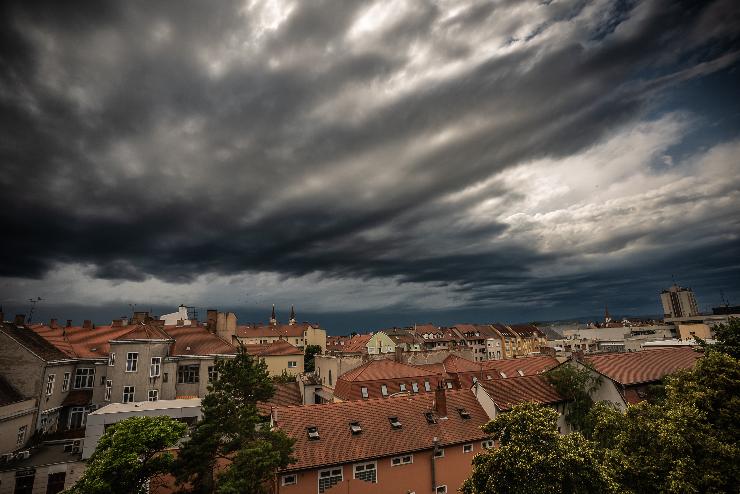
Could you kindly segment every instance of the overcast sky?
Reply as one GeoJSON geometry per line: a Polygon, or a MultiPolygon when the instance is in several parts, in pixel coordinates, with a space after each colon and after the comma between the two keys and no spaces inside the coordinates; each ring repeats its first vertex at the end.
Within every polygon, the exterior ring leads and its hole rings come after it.
{"type": "Polygon", "coordinates": [[[660,314],[658,292],[673,281],[693,287],[702,307],[719,304],[721,289],[733,303],[740,303],[740,7],[738,0],[706,2],[632,1],[441,1],[96,2],[3,5],[0,15],[0,187],[0,301],[7,312],[28,310],[28,297],[40,297],[38,317],[110,319],[128,311],[129,304],[173,310],[179,303],[237,311],[242,320],[266,316],[272,302],[286,313],[289,305],[336,331],[412,321],[521,321],[602,313],[605,302],[614,313],[660,314]]]}

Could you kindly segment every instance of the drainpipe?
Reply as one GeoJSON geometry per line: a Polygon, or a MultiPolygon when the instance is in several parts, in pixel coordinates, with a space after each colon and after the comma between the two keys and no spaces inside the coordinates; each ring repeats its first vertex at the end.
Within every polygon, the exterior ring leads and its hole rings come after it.
{"type": "Polygon", "coordinates": [[[433,439],[433,453],[431,459],[432,486],[432,492],[436,492],[436,467],[435,463],[436,459],[435,456],[439,449],[438,446],[439,439],[435,436],[433,439]]]}

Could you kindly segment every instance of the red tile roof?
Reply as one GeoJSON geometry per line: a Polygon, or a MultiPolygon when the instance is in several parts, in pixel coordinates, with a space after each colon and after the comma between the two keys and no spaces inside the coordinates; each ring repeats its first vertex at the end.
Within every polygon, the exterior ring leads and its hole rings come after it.
{"type": "Polygon", "coordinates": [[[428,423],[424,414],[433,409],[434,393],[363,401],[353,401],[296,407],[280,407],[275,410],[275,424],[289,436],[295,439],[294,451],[297,462],[288,467],[289,471],[301,470],[390,456],[433,448],[433,439],[437,437],[441,447],[487,439],[480,427],[490,420],[470,390],[446,391],[448,418],[433,424],[428,423]],[[307,427],[318,427],[319,440],[308,440],[307,427]],[[358,421],[363,432],[353,435],[350,431],[349,423],[358,421]],[[402,425],[400,429],[393,429],[390,424],[389,417],[397,417],[402,425]],[[458,407],[470,412],[470,419],[463,419],[457,411],[458,407]]]}
{"type": "Polygon", "coordinates": [[[531,402],[545,404],[552,404],[566,401],[565,397],[559,394],[553,386],[541,375],[534,375],[532,376],[520,377],[513,379],[504,379],[485,381],[481,381],[482,386],[500,410],[505,411],[516,405],[527,402],[531,402]]]}
{"type": "Polygon", "coordinates": [[[10,323],[4,323],[0,322],[0,330],[12,338],[39,357],[46,361],[61,360],[69,358],[69,355],[30,329],[24,326],[20,326],[10,323]]]}
{"type": "Polygon", "coordinates": [[[643,350],[636,352],[614,353],[587,356],[584,360],[593,365],[596,371],[623,385],[630,385],[658,381],[667,375],[682,369],[692,368],[697,360],[703,355],[691,348],[682,347],[678,348],[664,348],[643,350]]]}
{"type": "Polygon", "coordinates": [[[433,374],[431,373],[406,364],[399,363],[389,359],[377,359],[366,363],[339,376],[338,380],[353,381],[366,381],[381,380],[397,378],[408,378],[425,377],[433,374]]]}
{"type": "Polygon", "coordinates": [[[303,355],[303,351],[284,340],[277,340],[273,342],[265,344],[261,344],[243,345],[244,349],[251,355],[260,356],[276,356],[299,355],[303,355]]]}
{"type": "Polygon", "coordinates": [[[386,386],[388,396],[401,391],[401,384],[405,385],[406,392],[413,393],[413,383],[416,383],[418,391],[422,393],[426,392],[424,382],[429,381],[432,392],[440,377],[437,373],[427,370],[385,359],[371,361],[343,374],[337,379],[334,394],[338,399],[347,400],[358,400],[365,399],[362,393],[362,387],[367,388],[369,398],[378,398],[386,396],[382,392],[382,385],[386,386]]]}
{"type": "Polygon", "coordinates": [[[310,327],[319,327],[306,323],[297,323],[292,325],[286,324],[279,324],[273,325],[269,324],[261,325],[241,325],[236,327],[236,336],[242,338],[277,337],[295,337],[302,338],[306,329],[310,327]]]}
{"type": "Polygon", "coordinates": [[[545,337],[544,333],[540,330],[536,326],[528,324],[513,324],[508,326],[521,337],[526,338],[543,338],[545,337]]]}
{"type": "Polygon", "coordinates": [[[292,382],[288,383],[275,383],[275,393],[271,399],[266,402],[258,402],[257,407],[261,416],[269,416],[272,407],[283,406],[295,406],[303,404],[303,400],[298,382],[292,382]]]}
{"type": "Polygon", "coordinates": [[[327,341],[327,350],[334,352],[351,353],[367,353],[367,344],[373,336],[372,334],[359,334],[347,339],[342,339],[336,340],[330,347],[327,341]]]}
{"type": "Polygon", "coordinates": [[[197,355],[232,355],[238,353],[235,346],[210,332],[205,328],[201,326],[180,326],[168,328],[167,333],[176,340],[172,346],[171,353],[174,356],[197,355]]]}
{"type": "Polygon", "coordinates": [[[520,371],[526,376],[542,373],[559,365],[558,360],[553,357],[547,356],[533,356],[520,358],[510,359],[490,360],[481,362],[481,365],[486,373],[490,374],[492,372],[499,374],[497,377],[502,377],[499,372],[504,372],[508,378],[521,376],[520,371]]]}

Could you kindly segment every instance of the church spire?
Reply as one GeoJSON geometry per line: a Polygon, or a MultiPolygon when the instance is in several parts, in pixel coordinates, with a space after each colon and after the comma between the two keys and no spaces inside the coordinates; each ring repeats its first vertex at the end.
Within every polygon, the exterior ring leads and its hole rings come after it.
{"type": "Polygon", "coordinates": [[[611,317],[608,310],[608,304],[605,304],[604,322],[607,323],[611,322],[611,317]]]}
{"type": "Polygon", "coordinates": [[[296,319],[294,307],[295,306],[291,305],[291,310],[290,314],[289,325],[293,325],[296,323],[296,319]]]}
{"type": "Polygon", "coordinates": [[[270,320],[270,324],[272,325],[276,325],[277,323],[275,307],[275,304],[273,304],[272,307],[272,312],[270,320]]]}

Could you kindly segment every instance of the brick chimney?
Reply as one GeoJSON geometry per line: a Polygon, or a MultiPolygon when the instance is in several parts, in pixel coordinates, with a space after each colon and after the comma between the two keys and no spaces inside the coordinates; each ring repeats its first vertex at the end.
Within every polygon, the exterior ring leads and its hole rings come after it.
{"type": "Polygon", "coordinates": [[[23,314],[16,314],[15,317],[14,321],[16,325],[24,325],[25,321],[25,315],[23,314]]]}
{"type": "Polygon", "coordinates": [[[54,329],[58,327],[57,320],[56,318],[52,318],[50,321],[49,326],[50,328],[54,328],[54,329]]]}
{"type": "Polygon", "coordinates": [[[434,406],[436,414],[440,417],[447,417],[446,391],[443,380],[440,380],[436,389],[435,390],[435,397],[434,406]]]}
{"type": "Polygon", "coordinates": [[[215,334],[217,323],[218,315],[218,311],[215,309],[207,309],[207,326],[209,331],[215,334]]]}
{"type": "Polygon", "coordinates": [[[72,326],[72,320],[66,320],[66,324],[65,327],[69,328],[70,327],[72,326]]]}
{"type": "Polygon", "coordinates": [[[93,328],[92,321],[90,320],[84,320],[83,323],[83,329],[91,329],[93,328]]]}
{"type": "Polygon", "coordinates": [[[113,319],[111,325],[113,327],[122,327],[122,320],[120,319],[113,319]]]}

